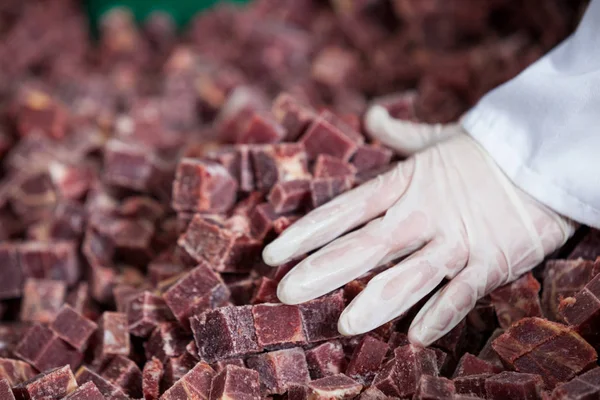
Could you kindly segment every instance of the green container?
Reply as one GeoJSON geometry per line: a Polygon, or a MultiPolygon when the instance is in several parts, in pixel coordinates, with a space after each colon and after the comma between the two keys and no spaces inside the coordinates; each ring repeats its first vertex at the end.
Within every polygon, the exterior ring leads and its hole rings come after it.
{"type": "MultiPolygon", "coordinates": [[[[129,9],[133,14],[137,22],[143,22],[153,11],[159,11],[167,13],[171,15],[179,28],[185,26],[190,19],[197,13],[210,7],[223,0],[87,0],[85,1],[92,28],[96,32],[98,22],[103,14],[113,8],[118,7],[124,7],[129,9]]],[[[227,0],[228,2],[242,4],[249,2],[251,0],[227,0]]]]}

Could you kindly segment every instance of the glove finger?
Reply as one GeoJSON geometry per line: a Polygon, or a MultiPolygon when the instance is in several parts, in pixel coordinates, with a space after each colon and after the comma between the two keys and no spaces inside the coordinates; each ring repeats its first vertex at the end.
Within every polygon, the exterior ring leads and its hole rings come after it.
{"type": "Polygon", "coordinates": [[[432,242],[419,251],[397,265],[373,278],[366,287],[350,304],[343,312],[338,323],[338,330],[344,335],[359,335],[370,331],[400,316],[435,288],[444,278],[446,271],[444,260],[450,257],[449,250],[432,242]]]}
{"type": "Polygon", "coordinates": [[[392,118],[386,109],[379,105],[375,105],[369,109],[365,117],[365,127],[369,135],[391,148],[395,150],[401,155],[408,156],[418,152],[434,144],[458,134],[462,131],[458,124],[447,124],[449,125],[416,123],[392,118]]]}
{"type": "Polygon", "coordinates": [[[274,266],[280,265],[328,243],[342,234],[378,216],[394,204],[404,193],[410,182],[414,166],[414,160],[410,159],[399,164],[392,170],[352,190],[341,195],[320,207],[312,211],[288,228],[274,241],[264,249],[263,258],[266,264],[274,266]]]}
{"type": "Polygon", "coordinates": [[[445,286],[436,293],[423,307],[414,319],[409,330],[408,336],[411,343],[423,346],[428,346],[452,330],[474,307],[478,299],[484,296],[486,292],[499,284],[487,285],[490,277],[482,276],[481,268],[471,263],[445,286]]]}
{"type": "Polygon", "coordinates": [[[399,256],[406,255],[423,246],[427,240],[426,232],[422,231],[410,215],[398,224],[397,234],[391,234],[382,222],[384,218],[379,218],[371,222],[361,229],[350,233],[335,241],[308,257],[291,270],[282,280],[278,287],[278,297],[285,304],[298,304],[316,298],[340,287],[381,264],[386,257],[392,254],[399,256]]]}

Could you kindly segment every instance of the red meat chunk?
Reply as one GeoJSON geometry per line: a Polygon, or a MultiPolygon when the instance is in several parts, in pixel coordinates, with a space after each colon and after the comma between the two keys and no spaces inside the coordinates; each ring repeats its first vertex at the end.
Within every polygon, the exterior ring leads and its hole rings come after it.
{"type": "Polygon", "coordinates": [[[337,322],[345,306],[345,303],[342,291],[338,291],[333,294],[309,301],[299,305],[305,332],[305,337],[309,343],[313,343],[333,339],[340,337],[337,327],[337,322]]]}
{"type": "Polygon", "coordinates": [[[487,398],[485,383],[487,379],[493,376],[493,374],[476,374],[478,375],[473,375],[458,377],[453,379],[453,380],[457,394],[469,395],[484,399],[487,398]]]}
{"type": "Polygon", "coordinates": [[[258,343],[253,319],[251,306],[229,306],[206,312],[199,316],[191,317],[190,322],[200,357],[204,360],[211,362],[234,357],[260,352],[261,348],[258,343]]]}
{"type": "Polygon", "coordinates": [[[306,351],[306,358],[310,374],[312,379],[318,379],[327,376],[339,374],[345,372],[346,366],[346,359],[342,344],[338,341],[330,341],[306,351]]]}
{"type": "Polygon", "coordinates": [[[20,98],[14,115],[17,132],[23,137],[31,135],[41,135],[50,137],[56,139],[60,139],[64,138],[67,132],[69,118],[69,114],[66,107],[55,98],[47,93],[39,90],[32,90],[28,89],[22,91],[19,95],[20,98]]]}
{"type": "Polygon", "coordinates": [[[97,325],[95,323],[84,317],[68,305],[64,305],[50,326],[56,335],[79,351],[85,350],[89,339],[97,329],[97,325]]]}
{"type": "Polygon", "coordinates": [[[208,309],[213,309],[224,305],[229,298],[230,292],[219,275],[214,272],[206,263],[201,262],[197,267],[185,274],[173,285],[164,293],[163,298],[175,316],[184,327],[189,327],[189,317],[196,314],[199,314],[208,309]]]}
{"type": "Polygon", "coordinates": [[[31,366],[25,362],[12,359],[0,358],[0,377],[8,382],[11,386],[15,386],[20,383],[27,381],[35,376],[36,374],[35,370],[31,366]]]}
{"type": "Polygon", "coordinates": [[[587,372],[576,377],[571,381],[559,386],[553,390],[550,398],[558,400],[582,400],[596,398],[600,393],[600,368],[595,368],[587,372]]]}
{"type": "Polygon", "coordinates": [[[164,368],[164,372],[163,381],[165,387],[171,387],[191,370],[197,364],[197,360],[190,356],[190,355],[186,353],[180,356],[171,358],[165,363],[164,368]]]}
{"type": "Polygon", "coordinates": [[[190,337],[185,329],[176,323],[162,323],[158,325],[144,345],[147,360],[156,357],[163,363],[164,363],[170,358],[179,356],[185,353],[186,347],[190,341],[190,337]]]}
{"type": "Polygon", "coordinates": [[[482,374],[488,373],[493,374],[501,372],[501,368],[489,362],[476,357],[469,353],[465,353],[459,362],[454,372],[453,377],[457,377],[482,374]]]}
{"type": "Polygon", "coordinates": [[[311,206],[314,208],[318,207],[330,201],[335,197],[352,188],[353,181],[352,177],[346,176],[343,177],[339,176],[338,177],[324,178],[319,178],[311,180],[310,184],[311,202],[311,206]]]}
{"type": "Polygon", "coordinates": [[[276,213],[273,206],[269,203],[261,203],[255,207],[251,215],[251,236],[259,240],[265,240],[273,229],[274,223],[279,217],[278,213],[276,213]]]}
{"type": "Polygon", "coordinates": [[[0,268],[0,299],[5,299],[16,298],[21,295],[24,281],[24,272],[21,268],[19,261],[19,256],[16,244],[0,243],[0,263],[2,264],[2,268],[0,268]]]}
{"type": "Polygon", "coordinates": [[[342,176],[352,176],[356,174],[357,169],[351,164],[329,155],[325,154],[321,154],[317,156],[313,169],[313,176],[316,178],[324,178],[342,176]]]}
{"type": "Polygon", "coordinates": [[[255,112],[249,120],[247,124],[238,137],[237,143],[256,144],[274,143],[282,141],[286,135],[286,131],[283,126],[278,123],[268,112],[255,112]]]}
{"type": "Polygon", "coordinates": [[[144,291],[130,300],[127,305],[126,310],[128,321],[128,329],[130,333],[136,336],[145,337],[149,335],[159,324],[175,320],[173,315],[163,298],[148,291],[144,291]]]}
{"type": "Polygon", "coordinates": [[[563,321],[558,311],[560,299],[575,295],[579,291],[596,275],[600,272],[600,260],[594,261],[579,259],[574,260],[551,260],[547,261],[544,271],[545,277],[544,276],[542,295],[542,306],[546,317],[555,321],[563,321]]]}
{"type": "Polygon", "coordinates": [[[248,358],[246,362],[249,368],[256,370],[259,373],[261,381],[261,389],[264,394],[284,394],[292,384],[303,384],[308,383],[310,379],[304,351],[300,348],[293,348],[270,352],[248,358]]]}
{"type": "Polygon", "coordinates": [[[311,382],[307,385],[309,389],[310,393],[308,398],[316,400],[337,399],[342,400],[347,399],[351,399],[359,395],[363,387],[361,384],[343,374],[337,374],[318,379],[311,382]]]}
{"type": "Polygon", "coordinates": [[[77,382],[72,372],[70,367],[67,365],[62,367],[49,370],[38,375],[25,382],[18,385],[13,388],[16,397],[26,399],[32,399],[61,398],[66,396],[77,388],[77,382]]]}
{"type": "Polygon", "coordinates": [[[260,304],[252,307],[252,313],[257,340],[260,347],[267,349],[306,343],[306,339],[303,329],[302,319],[299,307],[294,305],[272,304],[260,304]]]}
{"type": "Polygon", "coordinates": [[[439,348],[450,355],[456,360],[457,360],[461,357],[465,350],[467,342],[467,328],[466,319],[463,319],[458,325],[445,335],[432,344],[433,347],[439,348]]]}
{"type": "Polygon", "coordinates": [[[130,352],[130,339],[128,330],[127,315],[123,313],[111,312],[104,312],[98,322],[98,327],[95,351],[95,357],[98,359],[104,359],[109,356],[118,355],[128,356],[130,352]]]}
{"type": "Polygon", "coordinates": [[[600,257],[600,231],[596,229],[590,229],[581,241],[577,244],[568,257],[569,260],[576,260],[580,258],[584,260],[594,260],[598,257],[600,257]]]}
{"type": "Polygon", "coordinates": [[[241,235],[196,214],[190,223],[185,233],[179,238],[178,243],[193,258],[199,262],[205,262],[216,271],[223,272],[246,272],[252,267],[252,263],[258,256],[263,247],[260,241],[241,235]]]}
{"type": "Polygon", "coordinates": [[[30,328],[14,350],[15,355],[33,366],[39,371],[43,371],[65,365],[69,365],[73,368],[78,367],[84,355],[68,345],[45,326],[39,324],[35,324],[30,328]]]}
{"type": "Polygon", "coordinates": [[[208,400],[210,395],[211,383],[215,375],[214,370],[207,364],[203,362],[200,362],[180,379],[160,397],[161,399],[168,400],[174,400],[190,398],[208,400]]]}
{"type": "Polygon", "coordinates": [[[272,279],[266,277],[262,277],[258,282],[253,296],[251,302],[252,304],[269,303],[279,303],[277,295],[277,290],[278,282],[272,279]]]}
{"type": "Polygon", "coordinates": [[[240,359],[226,359],[228,360],[223,360],[219,361],[215,364],[214,364],[213,368],[216,372],[220,372],[224,370],[225,369],[227,365],[232,365],[243,368],[246,366],[244,360],[240,359]]]}
{"type": "Polygon", "coordinates": [[[162,363],[156,358],[154,357],[145,363],[142,373],[142,391],[145,400],[157,400],[160,396],[160,383],[164,374],[164,368],[162,363]]]}
{"type": "Polygon", "coordinates": [[[287,213],[300,209],[307,204],[310,196],[310,180],[292,180],[294,181],[279,182],[274,185],[268,195],[268,200],[272,207],[274,212],[278,214],[287,213]]]}
{"type": "Polygon", "coordinates": [[[542,378],[538,375],[506,371],[496,375],[492,376],[485,380],[485,386],[487,399],[496,400],[510,399],[521,400],[535,399],[540,398],[544,384],[542,378]]]}
{"type": "Polygon", "coordinates": [[[366,335],[360,342],[355,349],[346,371],[346,375],[366,385],[370,384],[381,365],[389,349],[388,344],[369,335],[366,335]]]}
{"type": "Polygon", "coordinates": [[[85,366],[80,367],[75,376],[79,385],[83,385],[88,382],[92,382],[106,399],[123,400],[128,400],[129,398],[120,387],[114,384],[97,373],[85,366]]]}
{"type": "Polygon", "coordinates": [[[0,398],[4,400],[15,400],[15,398],[9,382],[5,379],[0,379],[0,398]]]}
{"type": "Polygon", "coordinates": [[[564,320],[585,338],[590,344],[595,345],[600,344],[600,333],[597,328],[600,322],[600,275],[596,275],[589,283],[572,297],[569,297],[562,300],[559,306],[560,313],[564,316],[564,320]]]}
{"type": "Polygon", "coordinates": [[[493,348],[493,344],[494,340],[504,333],[504,330],[500,329],[496,329],[491,335],[479,353],[478,356],[479,359],[486,361],[499,368],[503,368],[503,364],[495,350],[493,348]]]}
{"type": "Polygon", "coordinates": [[[272,112],[276,120],[286,129],[287,133],[285,139],[287,141],[294,141],[303,133],[316,117],[317,115],[316,111],[308,105],[304,104],[296,98],[287,93],[281,93],[274,101],[272,107],[272,112]]]}
{"type": "Polygon", "coordinates": [[[105,398],[93,382],[89,380],[89,382],[84,383],[78,387],[78,388],[71,392],[68,396],[64,397],[64,400],[104,400],[105,398]]]}
{"type": "Polygon", "coordinates": [[[454,383],[450,380],[442,377],[438,377],[423,375],[420,379],[413,399],[418,400],[430,400],[453,399],[455,394],[455,388],[454,383]]]}
{"type": "Polygon", "coordinates": [[[327,154],[347,162],[355,152],[359,146],[363,144],[364,138],[345,123],[329,111],[322,111],[307,129],[300,141],[306,148],[306,152],[311,160],[316,159],[319,154],[327,154]]]}
{"type": "Polygon", "coordinates": [[[350,161],[357,171],[361,172],[383,167],[389,164],[393,154],[391,150],[380,146],[364,144],[358,148],[350,161]]]}
{"type": "Polygon", "coordinates": [[[125,356],[117,355],[112,358],[105,367],[102,368],[101,375],[110,382],[120,387],[126,393],[133,398],[142,398],[142,373],[137,365],[131,360],[125,356]]]}
{"type": "Polygon", "coordinates": [[[235,201],[237,188],[237,183],[230,174],[224,167],[215,163],[189,158],[184,158],[180,162],[177,168],[175,180],[173,184],[173,195],[172,206],[177,211],[202,212],[224,212],[230,209],[235,201]]]}
{"type": "Polygon", "coordinates": [[[66,291],[66,287],[65,283],[60,281],[33,279],[30,278],[25,281],[23,300],[21,305],[20,320],[27,321],[45,323],[49,323],[55,318],[64,302],[66,291]]]}
{"type": "Polygon", "coordinates": [[[285,143],[281,144],[257,146],[251,150],[251,157],[255,175],[254,177],[257,190],[264,191],[268,191],[278,182],[284,182],[294,180],[307,179],[311,177],[308,171],[306,150],[303,145],[295,143],[285,143]]]}
{"type": "Polygon", "coordinates": [[[77,247],[75,242],[71,241],[60,241],[36,242],[28,241],[17,245],[17,251],[20,267],[26,277],[41,279],[51,279],[64,281],[69,285],[74,284],[79,277],[79,263],[77,259],[77,247]]]}
{"type": "Polygon", "coordinates": [[[532,273],[527,273],[515,281],[499,288],[493,291],[490,296],[497,315],[500,326],[505,329],[525,317],[538,317],[542,316],[542,312],[538,294],[540,290],[540,283],[534,278],[532,273]]]}
{"type": "Polygon", "coordinates": [[[493,342],[493,347],[503,361],[519,372],[538,374],[543,377],[546,387],[553,389],[558,383],[567,381],[596,363],[597,357],[596,351],[580,336],[572,328],[539,318],[525,318],[515,324],[493,342]]]}
{"type": "Polygon", "coordinates": [[[374,387],[370,387],[363,391],[360,396],[358,400],[387,400],[389,396],[387,396],[379,390],[374,387]]]}
{"type": "Polygon", "coordinates": [[[415,393],[417,386],[422,375],[438,376],[437,357],[433,350],[414,347],[411,344],[394,349],[394,359],[389,361],[382,367],[373,380],[373,386],[389,396],[402,397],[410,397],[415,393]]]}
{"type": "Polygon", "coordinates": [[[261,399],[260,392],[260,380],[259,375],[256,371],[231,365],[228,365],[225,369],[218,374],[213,380],[210,392],[210,400],[225,399],[229,398],[234,399],[238,398],[246,400],[257,400],[261,399]]]}

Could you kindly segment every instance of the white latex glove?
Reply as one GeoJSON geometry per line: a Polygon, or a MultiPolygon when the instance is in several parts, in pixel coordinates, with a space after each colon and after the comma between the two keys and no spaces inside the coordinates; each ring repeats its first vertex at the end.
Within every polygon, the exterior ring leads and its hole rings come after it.
{"type": "MultiPolygon", "coordinates": [[[[369,331],[401,315],[434,289],[447,277],[452,280],[429,300],[414,319],[409,331],[411,343],[427,346],[444,335],[466,316],[477,300],[494,289],[515,279],[541,262],[545,256],[561,246],[574,232],[575,224],[534,200],[511,183],[484,150],[457,125],[441,128],[427,128],[417,123],[420,132],[435,139],[437,135],[426,133],[445,130],[448,138],[398,164],[396,168],[314,210],[283,232],[279,238],[266,247],[263,256],[267,264],[277,266],[326,245],[297,265],[279,284],[278,297],[285,304],[298,304],[328,293],[380,265],[406,255],[411,255],[395,266],[377,275],[343,312],[337,325],[343,335],[358,335],[369,331]],[[365,223],[363,228],[343,234],[365,223]]],[[[407,152],[405,122],[391,121],[386,112],[376,108],[369,112],[366,121],[370,134],[403,152],[407,152]]]]}

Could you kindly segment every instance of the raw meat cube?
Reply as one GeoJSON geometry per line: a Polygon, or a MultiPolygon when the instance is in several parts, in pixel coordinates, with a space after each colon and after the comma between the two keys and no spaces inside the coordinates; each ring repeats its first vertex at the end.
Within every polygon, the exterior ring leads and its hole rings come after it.
{"type": "Polygon", "coordinates": [[[287,395],[287,399],[290,400],[308,400],[311,393],[311,391],[309,387],[305,385],[291,385],[288,390],[287,395]]]}
{"type": "Polygon", "coordinates": [[[486,343],[479,353],[478,356],[479,359],[486,361],[499,368],[503,369],[503,365],[498,355],[492,346],[495,339],[504,333],[504,330],[500,329],[496,329],[491,335],[486,343]]]}
{"type": "Polygon", "coordinates": [[[524,400],[540,398],[543,385],[543,379],[538,375],[506,371],[490,377],[485,382],[485,386],[488,400],[502,400],[507,399],[524,400]]]}
{"type": "Polygon", "coordinates": [[[390,337],[388,341],[388,344],[392,353],[398,347],[405,346],[411,343],[409,342],[408,337],[405,333],[399,332],[393,332],[390,337]]]}
{"type": "Polygon", "coordinates": [[[343,292],[340,290],[330,295],[324,296],[320,298],[309,301],[299,305],[305,332],[305,337],[309,343],[313,343],[337,338],[341,336],[337,328],[337,322],[345,306],[345,302],[343,296],[343,292]]]}
{"type": "Polygon", "coordinates": [[[230,293],[220,276],[211,269],[205,262],[201,262],[198,266],[184,275],[172,286],[164,293],[163,297],[166,303],[179,321],[183,326],[189,328],[189,319],[192,315],[199,314],[208,309],[213,309],[224,305],[229,298],[230,293]]]}
{"type": "Polygon", "coordinates": [[[44,325],[36,324],[30,328],[14,350],[14,355],[29,363],[39,371],[44,371],[69,364],[72,368],[78,367],[84,355],[69,346],[44,325]]]}
{"type": "Polygon", "coordinates": [[[497,326],[497,319],[494,307],[489,296],[485,296],[477,301],[474,308],[469,313],[466,318],[469,327],[472,331],[476,332],[489,333],[497,326]]]}
{"type": "Polygon", "coordinates": [[[262,350],[258,343],[254,326],[251,306],[229,306],[206,312],[199,316],[190,317],[190,323],[201,359],[211,362],[259,352],[262,350]]]}
{"type": "Polygon", "coordinates": [[[310,374],[312,379],[317,379],[325,377],[325,376],[334,375],[345,372],[346,364],[345,356],[342,345],[339,341],[330,341],[306,351],[306,358],[310,374]]]}
{"type": "Polygon", "coordinates": [[[56,335],[79,351],[83,351],[86,348],[88,341],[97,328],[97,325],[92,321],[84,317],[68,305],[64,305],[54,320],[50,325],[50,329],[53,330],[56,335]]]}
{"type": "Polygon", "coordinates": [[[230,209],[235,201],[237,186],[236,182],[227,170],[222,166],[215,163],[189,158],[184,158],[180,162],[177,168],[175,180],[173,184],[173,195],[172,206],[177,211],[206,212],[224,212],[230,209]]]}
{"type": "Polygon", "coordinates": [[[391,150],[380,146],[364,144],[358,148],[350,161],[357,171],[366,171],[382,167],[390,163],[393,154],[391,150]]]}
{"type": "Polygon", "coordinates": [[[219,361],[212,366],[213,368],[217,373],[223,371],[227,365],[232,365],[243,368],[246,366],[244,360],[240,359],[226,359],[228,360],[223,360],[219,361]]]}
{"type": "Polygon", "coordinates": [[[265,94],[256,87],[244,86],[238,86],[229,93],[226,101],[220,109],[215,121],[218,125],[220,137],[226,142],[236,142],[241,132],[256,111],[260,111],[267,110],[269,102],[265,94]]]}
{"type": "Polygon", "coordinates": [[[421,376],[424,375],[439,376],[437,360],[434,350],[418,348],[411,345],[399,347],[394,350],[394,359],[391,360],[382,367],[373,380],[373,386],[380,390],[388,396],[403,397],[409,397],[414,394],[421,376]]]}
{"type": "Polygon", "coordinates": [[[554,400],[583,400],[597,398],[600,393],[600,368],[595,368],[575,378],[569,382],[560,385],[553,390],[550,398],[554,400]]]}
{"type": "Polygon", "coordinates": [[[561,300],[559,307],[559,311],[563,316],[565,321],[570,325],[587,340],[590,344],[595,345],[600,344],[600,332],[598,332],[598,326],[600,319],[600,275],[596,275],[589,283],[572,297],[561,300]]]}
{"type": "Polygon", "coordinates": [[[72,241],[57,241],[41,242],[29,241],[18,245],[19,260],[23,273],[28,277],[42,279],[51,279],[64,281],[69,285],[75,284],[79,277],[79,266],[77,252],[77,244],[72,241]]]}
{"type": "Polygon", "coordinates": [[[501,372],[501,368],[491,363],[484,360],[480,359],[469,353],[465,353],[459,362],[454,372],[453,376],[454,378],[464,376],[474,375],[488,373],[493,374],[501,372]]]}
{"type": "Polygon", "coordinates": [[[309,179],[310,175],[307,165],[307,154],[303,145],[296,143],[285,143],[281,144],[267,145],[253,147],[251,151],[251,156],[254,173],[254,177],[257,190],[268,191],[278,182],[284,182],[294,180],[309,179]]]}
{"type": "Polygon", "coordinates": [[[306,339],[303,330],[302,318],[299,307],[295,305],[273,304],[260,304],[252,307],[252,313],[257,340],[259,346],[266,349],[305,343],[306,339]]]}
{"type": "Polygon", "coordinates": [[[304,384],[309,382],[310,378],[304,352],[301,348],[292,348],[266,353],[246,359],[248,367],[257,371],[260,376],[262,394],[284,394],[291,384],[304,384]]]}
{"type": "Polygon", "coordinates": [[[77,388],[77,383],[70,367],[67,365],[62,367],[53,369],[42,373],[14,387],[14,394],[19,398],[36,400],[37,399],[59,399],[66,396],[77,388]]]}
{"type": "Polygon", "coordinates": [[[600,231],[594,229],[590,229],[581,241],[577,244],[568,257],[569,260],[583,259],[584,260],[594,260],[600,256],[600,231]]]}
{"type": "Polygon", "coordinates": [[[20,383],[28,380],[34,377],[36,374],[35,370],[28,364],[25,362],[20,361],[6,358],[0,358],[0,378],[7,380],[10,386],[15,386],[20,383]]]}
{"type": "Polygon", "coordinates": [[[487,379],[493,376],[493,374],[479,374],[477,375],[473,375],[458,377],[453,379],[454,385],[455,385],[456,393],[461,394],[475,396],[483,399],[487,398],[485,383],[487,379]]]}
{"type": "Polygon", "coordinates": [[[57,315],[64,301],[66,291],[66,287],[65,283],[60,281],[46,280],[28,278],[25,282],[23,300],[21,306],[20,319],[23,321],[28,321],[44,323],[50,323],[57,315]]]}
{"type": "Polygon", "coordinates": [[[199,262],[205,262],[216,271],[223,272],[246,272],[252,267],[252,263],[258,256],[263,247],[261,242],[236,233],[205,218],[203,218],[200,214],[196,214],[190,223],[185,233],[179,238],[178,243],[193,258],[199,262]]]}
{"type": "Polygon", "coordinates": [[[596,363],[597,359],[597,353],[585,340],[571,328],[557,323],[534,317],[521,320],[515,324],[493,342],[493,347],[503,361],[519,372],[532,373],[542,376],[547,388],[551,389],[555,387],[557,383],[567,381],[596,363]]]}
{"type": "MultiPolygon", "coordinates": [[[[274,221],[276,221],[279,216],[275,211],[274,207],[269,203],[262,203],[255,207],[251,214],[251,236],[259,240],[265,240],[271,232],[273,228],[274,221]]],[[[291,182],[297,182],[296,180],[291,182]]]]}
{"type": "Polygon", "coordinates": [[[295,211],[302,208],[308,201],[310,193],[310,181],[306,179],[301,180],[295,180],[275,183],[268,195],[268,201],[272,206],[275,213],[280,214],[295,211]]]}
{"type": "Polygon", "coordinates": [[[17,245],[8,243],[0,243],[0,264],[3,266],[0,269],[0,298],[1,300],[19,297],[21,294],[24,280],[23,271],[19,263],[18,253],[18,249],[17,245]]]}
{"type": "Polygon", "coordinates": [[[374,387],[370,387],[363,391],[358,399],[361,400],[386,400],[389,398],[385,394],[376,388],[374,387]]]}
{"type": "Polygon", "coordinates": [[[314,208],[318,207],[330,201],[335,197],[352,188],[353,179],[347,175],[343,177],[339,176],[338,177],[324,178],[319,178],[311,180],[310,184],[311,202],[311,206],[314,208]]]}
{"type": "Polygon", "coordinates": [[[312,160],[316,159],[319,154],[327,154],[347,162],[355,152],[359,146],[363,144],[364,139],[356,132],[329,111],[323,111],[318,116],[311,124],[301,138],[300,143],[304,145],[309,158],[312,160]]]}
{"type": "Polygon", "coordinates": [[[105,367],[102,368],[101,373],[102,376],[114,384],[120,387],[129,395],[134,398],[138,398],[142,397],[142,373],[137,365],[133,361],[126,357],[119,355],[112,357],[112,358],[105,367]]]}
{"type": "Polygon", "coordinates": [[[256,286],[256,290],[252,298],[251,302],[252,304],[269,303],[279,303],[277,295],[277,290],[278,282],[272,279],[265,277],[261,277],[256,286]]]}
{"type": "Polygon", "coordinates": [[[295,141],[306,129],[315,118],[317,115],[316,111],[311,107],[301,102],[287,93],[281,93],[274,101],[272,107],[272,112],[276,120],[286,129],[287,133],[285,140],[288,141],[295,141]]]}
{"type": "Polygon", "coordinates": [[[286,130],[267,112],[256,112],[251,116],[245,128],[241,131],[236,143],[257,144],[274,143],[282,141],[286,134],[286,130]]]}
{"type": "Polygon", "coordinates": [[[104,400],[105,398],[93,382],[89,381],[81,385],[67,396],[63,400],[104,400]]]}
{"type": "Polygon", "coordinates": [[[163,380],[165,387],[171,387],[194,367],[198,362],[187,354],[187,353],[177,357],[170,358],[164,366],[164,375],[163,380]]]}
{"type": "Polygon", "coordinates": [[[209,365],[204,362],[200,362],[180,379],[169,389],[161,397],[161,399],[168,400],[191,399],[197,399],[208,400],[210,395],[211,387],[211,382],[214,380],[215,372],[209,365]]]}
{"type": "Polygon", "coordinates": [[[76,288],[70,291],[67,295],[65,303],[72,307],[73,310],[78,313],[85,317],[89,318],[93,313],[91,304],[91,300],[89,292],[89,287],[88,283],[80,283],[76,288]]]}
{"type": "Polygon", "coordinates": [[[42,91],[28,89],[18,94],[19,98],[17,107],[15,111],[15,123],[17,131],[21,137],[32,135],[36,135],[47,136],[56,139],[62,139],[66,135],[69,121],[69,115],[66,107],[55,98],[42,91]]]}
{"type": "Polygon", "coordinates": [[[160,396],[160,383],[162,379],[164,372],[164,368],[162,364],[157,358],[153,357],[148,361],[147,361],[143,369],[142,376],[142,389],[145,400],[157,400],[160,396]]]}
{"type": "Polygon", "coordinates": [[[433,347],[436,347],[441,349],[452,356],[456,361],[460,358],[465,350],[466,343],[467,339],[467,328],[466,319],[463,319],[458,325],[445,335],[432,344],[433,347]]]}
{"type": "Polygon", "coordinates": [[[109,312],[104,312],[99,320],[98,324],[96,352],[95,353],[96,358],[105,359],[107,356],[120,355],[128,356],[130,352],[130,340],[127,321],[127,315],[123,313],[109,312]]]}
{"type": "Polygon", "coordinates": [[[592,261],[581,259],[574,260],[551,260],[547,261],[544,271],[544,277],[542,295],[542,306],[546,317],[555,321],[563,321],[558,311],[560,299],[572,296],[579,291],[596,275],[600,272],[600,260],[592,261]]]}
{"type": "Polygon", "coordinates": [[[29,329],[31,325],[28,323],[5,323],[0,324],[0,356],[8,358],[14,358],[13,352],[18,344],[29,329]]]}
{"type": "Polygon", "coordinates": [[[261,399],[260,392],[260,380],[258,372],[249,369],[237,367],[232,365],[229,365],[214,378],[210,392],[210,400],[242,399],[245,400],[257,400],[261,399]]]}
{"type": "Polygon", "coordinates": [[[128,400],[129,398],[122,389],[87,367],[82,365],[76,373],[75,376],[79,385],[83,385],[88,382],[93,382],[102,395],[107,399],[114,400],[128,400]]]}
{"type": "Polygon", "coordinates": [[[319,154],[316,159],[313,169],[313,176],[316,178],[324,178],[340,176],[353,176],[357,171],[355,167],[351,164],[343,161],[335,157],[325,154],[319,154]]]}
{"type": "MultiPolygon", "coordinates": [[[[250,303],[255,289],[255,280],[248,275],[244,274],[243,275],[239,275],[231,281],[226,283],[227,287],[231,293],[230,300],[234,305],[246,305],[250,303]]],[[[228,276],[237,276],[234,274],[229,274],[228,276]]]]}
{"type": "Polygon", "coordinates": [[[452,400],[455,394],[455,388],[454,384],[451,380],[441,377],[436,377],[423,375],[419,382],[413,400],[452,400]]]}
{"type": "Polygon", "coordinates": [[[493,291],[490,295],[491,299],[496,311],[500,327],[506,329],[516,322],[526,317],[541,317],[542,313],[538,294],[540,290],[540,283],[534,278],[532,273],[527,273],[515,281],[499,288],[493,291]]]}
{"type": "Polygon", "coordinates": [[[6,379],[0,379],[0,399],[5,400],[15,400],[15,398],[13,392],[9,383],[6,379]]]}
{"type": "Polygon", "coordinates": [[[128,318],[128,329],[131,334],[142,337],[148,336],[154,329],[158,325],[165,322],[174,321],[175,319],[169,308],[163,298],[148,291],[144,291],[129,301],[126,310],[128,318]]]}
{"type": "Polygon", "coordinates": [[[190,339],[187,332],[178,323],[163,323],[158,325],[149,338],[144,344],[146,358],[149,359],[156,357],[164,364],[170,357],[177,357],[181,355],[185,352],[190,339]]]}
{"type": "Polygon", "coordinates": [[[388,344],[369,335],[366,335],[360,342],[355,349],[346,371],[346,375],[366,385],[370,384],[381,365],[387,353],[389,348],[388,344]]]}
{"type": "Polygon", "coordinates": [[[359,395],[363,387],[361,384],[343,374],[338,374],[325,377],[311,382],[307,385],[310,390],[309,400],[315,400],[339,399],[337,400],[351,399],[359,395]]]}

